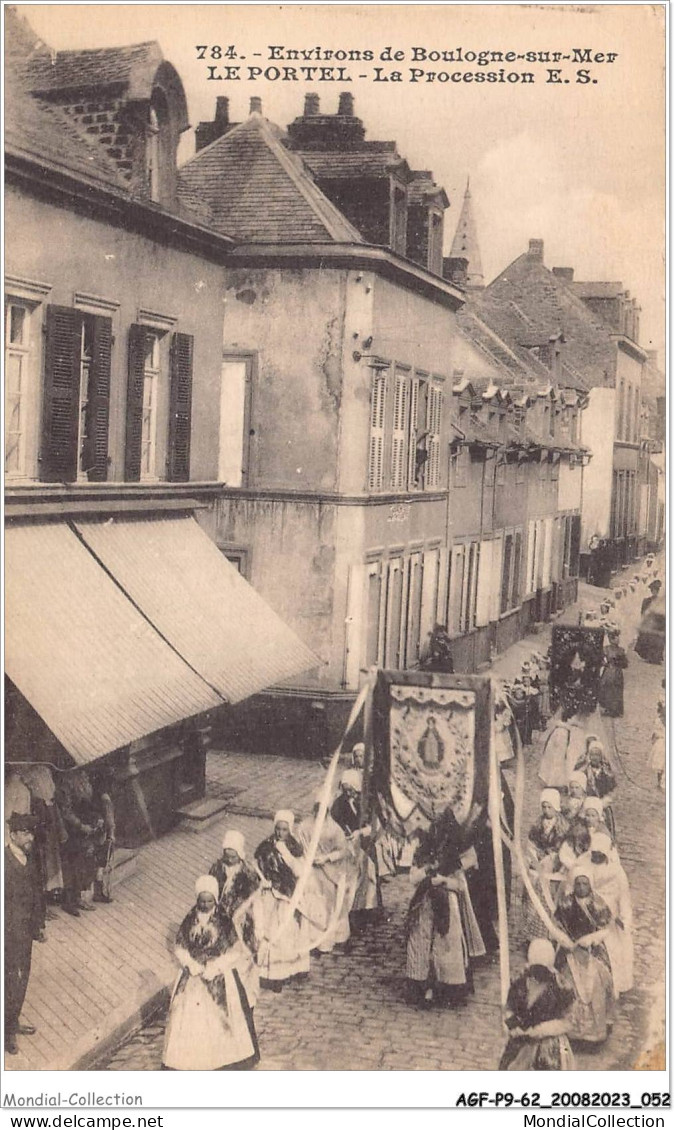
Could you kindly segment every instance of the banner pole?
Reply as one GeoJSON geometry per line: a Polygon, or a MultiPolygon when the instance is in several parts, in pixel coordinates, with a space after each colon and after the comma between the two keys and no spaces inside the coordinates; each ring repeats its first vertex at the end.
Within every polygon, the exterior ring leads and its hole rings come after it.
{"type": "Polygon", "coordinates": [[[490,679],[488,698],[489,722],[489,785],[488,804],[496,881],[497,899],[501,1004],[505,1009],[510,985],[510,962],[508,928],[508,921],[503,860],[503,846],[501,836],[501,787],[496,745],[492,687],[490,679]]]}

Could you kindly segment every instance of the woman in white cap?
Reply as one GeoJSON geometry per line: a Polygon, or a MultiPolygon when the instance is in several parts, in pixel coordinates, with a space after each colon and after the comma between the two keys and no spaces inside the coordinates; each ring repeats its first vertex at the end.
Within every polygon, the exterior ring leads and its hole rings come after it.
{"type": "Polygon", "coordinates": [[[209,873],[217,880],[219,892],[218,899],[221,910],[230,918],[241,937],[253,954],[257,950],[257,932],[255,920],[255,908],[256,897],[260,884],[260,874],[245,861],[245,840],[242,833],[234,830],[227,830],[224,835],[222,843],[222,855],[212,866],[209,873]]]}
{"type": "Polygon", "coordinates": [[[575,1001],[570,1016],[569,1035],[571,1039],[596,1045],[606,1040],[613,1024],[615,1011],[615,998],[610,960],[605,942],[612,916],[609,908],[603,899],[592,891],[592,866],[577,865],[570,875],[570,890],[559,898],[555,918],[561,929],[569,937],[569,944],[559,948],[556,963],[563,984],[574,991],[575,1001]]]}
{"type": "Polygon", "coordinates": [[[371,825],[362,825],[362,775],[356,768],[343,771],[340,782],[340,793],[332,805],[331,812],[332,817],[345,833],[349,850],[347,858],[347,900],[349,907],[351,930],[353,934],[362,932],[369,922],[378,917],[381,908],[375,850],[373,842],[371,825]]]}
{"type": "Polygon", "coordinates": [[[166,1029],[162,1066],[171,1070],[244,1070],[254,1068],[260,1057],[253,1019],[255,977],[251,976],[252,956],[238,935],[231,921],[218,904],[218,882],[213,876],[202,876],[195,882],[196,904],[182,922],[176,938],[175,955],[181,969],[173,992],[166,1029]]]}
{"type": "Polygon", "coordinates": [[[631,895],[626,874],[616,855],[610,836],[604,832],[594,832],[591,837],[590,849],[593,872],[591,877],[594,890],[607,904],[612,914],[612,920],[607,931],[605,942],[611,964],[615,993],[619,995],[632,989],[634,983],[633,972],[634,953],[633,948],[633,923],[631,895]]]}
{"type": "Polygon", "coordinates": [[[561,985],[555,972],[555,951],[550,941],[539,937],[532,940],[528,948],[527,965],[524,971],[510,986],[505,1011],[505,1022],[509,1032],[509,1039],[499,1064],[499,1069],[512,1071],[533,1070],[575,1070],[575,1064],[568,1037],[569,1015],[574,999],[574,993],[561,985]]]}
{"type": "MultiPolygon", "coordinates": [[[[529,878],[535,890],[548,910],[553,913],[558,884],[562,877],[559,859],[559,854],[569,830],[569,824],[561,812],[561,799],[558,790],[547,788],[540,793],[541,814],[529,830],[527,850],[529,878]]],[[[541,920],[525,889],[523,891],[522,914],[522,937],[527,941],[541,933],[541,920]]]]}
{"type": "Polygon", "coordinates": [[[309,976],[310,964],[308,924],[299,907],[292,913],[287,913],[302,867],[305,850],[293,834],[295,818],[292,810],[279,810],[275,815],[272,835],[261,842],[255,851],[255,859],[263,881],[260,893],[260,927],[262,938],[258,959],[263,986],[277,992],[292,978],[305,979],[309,976]]]}
{"type": "Polygon", "coordinates": [[[613,794],[617,786],[615,775],[610,762],[605,753],[603,744],[596,735],[588,735],[585,750],[576,765],[576,769],[585,772],[587,785],[586,790],[587,797],[599,797],[602,801],[605,822],[613,839],[616,839],[615,826],[615,820],[612,806],[613,794]]]}
{"type": "Polygon", "coordinates": [[[562,810],[566,819],[571,823],[580,815],[586,795],[587,787],[587,779],[585,774],[581,770],[576,770],[569,775],[568,782],[568,792],[562,803],[562,810]]]}
{"type": "Polygon", "coordinates": [[[600,797],[586,797],[582,805],[581,815],[591,835],[596,832],[607,834],[613,844],[613,838],[605,821],[604,816],[603,803],[600,797]]]}

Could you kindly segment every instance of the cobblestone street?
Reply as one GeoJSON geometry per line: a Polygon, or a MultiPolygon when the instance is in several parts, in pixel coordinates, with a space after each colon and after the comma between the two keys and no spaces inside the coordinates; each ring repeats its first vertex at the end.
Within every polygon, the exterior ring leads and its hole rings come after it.
{"type": "MultiPolygon", "coordinates": [[[[505,1041],[500,1020],[498,962],[487,960],[475,970],[475,993],[464,1010],[420,1012],[404,1002],[404,915],[411,893],[408,876],[401,875],[383,885],[387,922],[356,941],[347,955],[327,955],[313,961],[309,983],[287,987],[281,996],[262,991],[256,1010],[262,1070],[303,1069],[393,1070],[412,1069],[495,1069],[505,1041]]],[[[630,881],[634,906],[635,989],[621,999],[613,1032],[606,1044],[594,1052],[579,1051],[576,1063],[581,1070],[624,1070],[662,1066],[664,1030],[665,914],[665,794],[657,789],[647,761],[655,709],[664,668],[648,665],[630,651],[625,691],[625,718],[616,724],[616,739],[620,755],[615,809],[620,855],[630,881]]],[[[96,1066],[109,1070],[155,1070],[160,1066],[164,1020],[160,1017],[132,1036],[115,1054],[96,1066]]],[[[538,801],[539,784],[536,774],[538,751],[535,746],[528,758],[528,802],[524,824],[527,828],[538,801]]],[[[520,970],[524,959],[517,941],[519,886],[515,883],[511,911],[511,941],[513,974],[520,970]]],[[[239,817],[237,821],[251,846],[268,833],[268,821],[239,817]]]]}

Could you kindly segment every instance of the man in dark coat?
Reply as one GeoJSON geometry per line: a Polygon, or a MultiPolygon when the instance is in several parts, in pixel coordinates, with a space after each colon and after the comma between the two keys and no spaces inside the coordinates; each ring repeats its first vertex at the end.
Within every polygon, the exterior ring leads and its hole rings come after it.
{"type": "Polygon", "coordinates": [[[20,1023],[20,1016],[26,994],[30,972],[33,940],[39,936],[41,928],[39,891],[35,862],[31,857],[37,819],[34,815],[13,813],[8,822],[8,843],[5,849],[5,888],[4,895],[5,917],[5,1051],[14,1056],[18,1051],[17,1035],[34,1035],[35,1027],[20,1023]]]}

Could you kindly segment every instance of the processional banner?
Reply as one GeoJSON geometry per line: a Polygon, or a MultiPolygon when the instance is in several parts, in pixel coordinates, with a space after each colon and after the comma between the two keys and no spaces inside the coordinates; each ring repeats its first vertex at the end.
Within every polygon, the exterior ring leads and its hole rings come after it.
{"type": "Polygon", "coordinates": [[[412,813],[430,822],[450,806],[460,824],[465,823],[474,803],[483,804],[487,796],[490,729],[490,680],[481,677],[422,672],[379,671],[374,696],[373,725],[373,782],[378,793],[391,803],[398,814],[407,824],[412,813]]]}
{"type": "Polygon", "coordinates": [[[604,627],[555,624],[552,630],[550,689],[553,709],[560,705],[567,715],[592,713],[596,708],[603,657],[604,627]]]}

